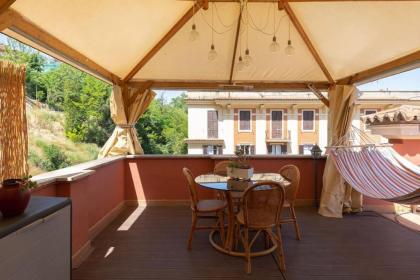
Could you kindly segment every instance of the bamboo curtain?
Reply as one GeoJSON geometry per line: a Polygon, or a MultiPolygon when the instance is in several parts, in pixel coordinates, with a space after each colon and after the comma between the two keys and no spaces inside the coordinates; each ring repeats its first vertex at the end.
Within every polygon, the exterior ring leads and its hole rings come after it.
{"type": "Polygon", "coordinates": [[[138,120],[146,110],[155,96],[155,93],[149,89],[144,89],[132,88],[125,86],[121,87],[121,86],[114,85],[112,94],[110,100],[111,117],[116,125],[116,126],[111,136],[100,151],[98,158],[102,158],[112,156],[132,154],[143,154],[143,150],[139,142],[135,126],[138,120]]]}
{"type": "MultiPolygon", "coordinates": [[[[344,180],[334,165],[332,158],[328,157],[325,166],[323,178],[323,186],[319,210],[319,214],[329,217],[342,217],[343,212],[356,211],[361,211],[362,203],[362,198],[360,194],[349,186],[344,180]]],[[[341,138],[349,131],[355,111],[355,103],[357,96],[357,90],[355,86],[351,85],[337,85],[330,89],[328,94],[330,102],[329,119],[329,145],[333,145],[337,140],[341,138]]]]}
{"type": "Polygon", "coordinates": [[[16,65],[6,62],[0,61],[0,182],[6,179],[17,178],[21,178],[28,175],[28,136],[27,131],[25,85],[25,67],[16,65]]]}

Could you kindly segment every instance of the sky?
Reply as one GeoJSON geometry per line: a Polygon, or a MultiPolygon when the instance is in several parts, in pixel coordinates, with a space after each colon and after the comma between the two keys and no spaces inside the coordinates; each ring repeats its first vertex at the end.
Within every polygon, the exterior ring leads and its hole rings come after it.
{"type": "MultiPolygon", "coordinates": [[[[358,89],[362,91],[378,91],[382,90],[387,91],[420,91],[420,68],[418,68],[413,70],[405,72],[385,78],[358,86],[358,89]]],[[[182,91],[159,90],[156,94],[165,96],[165,98],[169,100],[186,92],[182,91]]],[[[7,36],[0,33],[0,43],[7,44],[7,36]]]]}

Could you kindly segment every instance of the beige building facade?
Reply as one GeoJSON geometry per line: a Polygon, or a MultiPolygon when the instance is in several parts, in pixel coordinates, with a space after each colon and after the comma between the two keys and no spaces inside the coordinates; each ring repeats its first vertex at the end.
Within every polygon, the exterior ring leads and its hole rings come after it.
{"type": "MultiPolygon", "coordinates": [[[[232,155],[238,147],[242,149],[248,154],[253,155],[310,154],[313,145],[319,145],[323,151],[328,144],[328,108],[310,92],[188,92],[186,101],[188,108],[188,139],[186,139],[189,154],[219,154],[232,155]]],[[[361,116],[397,106],[409,104],[414,105],[420,105],[420,92],[360,92],[358,97],[356,113],[353,120],[353,125],[363,130],[364,126],[360,121],[361,116]]],[[[386,142],[386,139],[373,135],[376,141],[386,142]]]]}

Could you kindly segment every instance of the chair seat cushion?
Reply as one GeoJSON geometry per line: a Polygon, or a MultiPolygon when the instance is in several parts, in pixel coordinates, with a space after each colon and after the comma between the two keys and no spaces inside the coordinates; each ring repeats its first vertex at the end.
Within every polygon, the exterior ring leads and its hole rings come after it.
{"type": "MultiPolygon", "coordinates": [[[[248,214],[249,216],[249,222],[248,227],[250,228],[254,228],[261,229],[273,227],[275,225],[273,219],[272,215],[266,213],[265,211],[254,210],[248,214]]],[[[243,210],[240,210],[236,216],[238,223],[243,224],[245,223],[243,210]]]]}
{"type": "Polygon", "coordinates": [[[197,207],[198,211],[203,212],[215,212],[223,209],[227,206],[226,201],[222,200],[218,200],[214,199],[215,200],[201,200],[197,203],[197,207]]]}

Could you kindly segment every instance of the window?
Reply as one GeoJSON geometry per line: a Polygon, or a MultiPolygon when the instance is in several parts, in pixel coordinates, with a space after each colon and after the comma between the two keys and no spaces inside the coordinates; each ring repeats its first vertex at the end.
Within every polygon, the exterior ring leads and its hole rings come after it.
{"type": "Polygon", "coordinates": [[[374,114],[378,112],[377,111],[376,109],[365,109],[364,111],[364,115],[374,114]]]}
{"type": "Polygon", "coordinates": [[[212,145],[204,145],[203,148],[203,154],[206,155],[222,155],[223,153],[223,148],[222,146],[212,145]]]}
{"type": "Polygon", "coordinates": [[[287,154],[287,145],[285,144],[271,144],[273,145],[269,145],[269,154],[276,155],[287,154]]]}
{"type": "Polygon", "coordinates": [[[210,138],[218,138],[218,112],[214,110],[210,110],[208,111],[207,112],[207,137],[210,138]]]}
{"type": "Polygon", "coordinates": [[[272,111],[271,112],[271,138],[282,138],[282,127],[283,111],[279,110],[274,110],[272,111]]]}
{"type": "Polygon", "coordinates": [[[251,110],[239,110],[239,131],[250,132],[251,130],[251,110]]]}
{"type": "Polygon", "coordinates": [[[238,145],[237,148],[238,149],[242,151],[245,155],[254,155],[255,153],[255,146],[253,145],[238,145]]]}
{"type": "Polygon", "coordinates": [[[314,123],[315,117],[315,111],[313,110],[302,110],[302,131],[314,131],[315,129],[315,121],[314,123]]]}
{"type": "Polygon", "coordinates": [[[311,155],[311,151],[314,145],[312,144],[304,144],[299,146],[299,153],[303,155],[311,155]]]}

